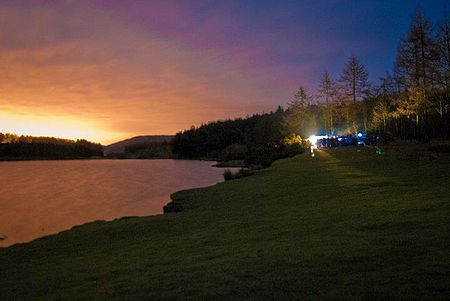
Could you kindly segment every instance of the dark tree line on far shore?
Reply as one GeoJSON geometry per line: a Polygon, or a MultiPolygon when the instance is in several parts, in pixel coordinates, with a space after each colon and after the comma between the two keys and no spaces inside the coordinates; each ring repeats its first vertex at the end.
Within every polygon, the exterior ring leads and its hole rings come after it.
{"type": "Polygon", "coordinates": [[[97,156],[103,156],[103,147],[99,144],[93,143],[86,140],[72,140],[49,137],[44,137],[22,136],[6,133],[0,133],[0,159],[63,159],[86,158],[97,156]]]}
{"type": "Polygon", "coordinates": [[[130,145],[125,147],[123,156],[126,158],[149,159],[157,158],[160,159],[166,159],[173,158],[173,155],[170,144],[167,140],[162,142],[155,142],[139,143],[130,145]]]}

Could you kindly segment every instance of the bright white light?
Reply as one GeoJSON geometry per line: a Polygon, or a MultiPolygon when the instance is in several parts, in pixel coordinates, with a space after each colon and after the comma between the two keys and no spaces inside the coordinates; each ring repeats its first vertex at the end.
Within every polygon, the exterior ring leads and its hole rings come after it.
{"type": "Polygon", "coordinates": [[[312,146],[313,150],[315,148],[317,148],[317,142],[319,139],[323,139],[328,138],[328,135],[320,136],[313,135],[306,139],[306,140],[310,142],[312,146]]]}
{"type": "Polygon", "coordinates": [[[317,140],[318,140],[317,136],[313,135],[311,136],[308,138],[306,138],[308,139],[306,140],[310,142],[312,146],[311,145],[311,150],[316,147],[317,140]]]}
{"type": "Polygon", "coordinates": [[[362,133],[358,133],[357,135],[358,137],[362,137],[364,135],[362,133]]]}

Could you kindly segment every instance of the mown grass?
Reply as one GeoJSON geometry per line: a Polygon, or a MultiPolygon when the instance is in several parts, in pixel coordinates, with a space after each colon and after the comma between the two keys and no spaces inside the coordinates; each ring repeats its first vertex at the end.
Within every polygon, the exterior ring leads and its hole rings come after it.
{"type": "Polygon", "coordinates": [[[212,187],[179,192],[173,195],[174,199],[183,203],[185,210],[181,213],[152,217],[123,219],[112,222],[96,222],[28,243],[0,250],[0,300],[31,299],[54,300],[60,299],[181,300],[193,299],[212,300],[387,300],[447,300],[450,296],[450,161],[447,155],[430,160],[400,160],[387,151],[378,157],[372,149],[353,148],[320,151],[314,159],[306,154],[275,162],[271,168],[257,172],[253,176],[218,184],[212,187]]]}

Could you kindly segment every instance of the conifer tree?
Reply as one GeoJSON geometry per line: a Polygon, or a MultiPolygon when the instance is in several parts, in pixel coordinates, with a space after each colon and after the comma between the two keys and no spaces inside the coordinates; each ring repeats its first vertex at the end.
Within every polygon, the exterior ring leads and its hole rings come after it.
{"type": "Polygon", "coordinates": [[[312,98],[311,96],[303,86],[300,86],[299,90],[294,94],[293,98],[289,104],[288,110],[286,115],[283,120],[283,126],[285,130],[288,135],[292,134],[299,135],[304,138],[306,126],[308,121],[308,114],[307,109],[311,102],[312,98]]]}
{"type": "Polygon", "coordinates": [[[438,25],[438,29],[436,39],[435,38],[437,61],[437,79],[441,87],[447,90],[450,90],[450,19],[446,13],[442,22],[438,25]]]}
{"type": "MultiPolygon", "coordinates": [[[[370,87],[368,79],[368,75],[363,64],[361,64],[358,58],[354,56],[351,56],[348,61],[343,70],[340,79],[339,79],[342,98],[345,103],[343,104],[343,108],[345,108],[345,118],[347,126],[347,130],[356,133],[358,130],[358,126],[357,117],[360,110],[365,111],[365,108],[361,108],[361,105],[357,106],[357,102],[362,100],[368,96],[370,87]]],[[[366,117],[363,122],[366,128],[366,117]]]]}
{"type": "Polygon", "coordinates": [[[354,56],[351,56],[348,61],[343,70],[340,78],[341,90],[346,100],[352,104],[356,104],[356,102],[363,99],[367,95],[369,87],[368,74],[365,69],[365,65],[361,64],[358,58],[354,56]]]}
{"type": "Polygon", "coordinates": [[[325,126],[326,130],[330,132],[334,132],[334,117],[333,119],[334,110],[337,99],[337,89],[336,85],[331,77],[327,71],[325,71],[321,79],[319,86],[318,92],[319,96],[325,101],[325,126]]]}
{"type": "Polygon", "coordinates": [[[435,62],[436,57],[432,32],[432,27],[430,23],[425,17],[423,12],[420,8],[416,13],[409,31],[399,44],[396,65],[396,77],[402,84],[406,90],[410,90],[414,87],[423,90],[425,94],[432,87],[435,62]]]}

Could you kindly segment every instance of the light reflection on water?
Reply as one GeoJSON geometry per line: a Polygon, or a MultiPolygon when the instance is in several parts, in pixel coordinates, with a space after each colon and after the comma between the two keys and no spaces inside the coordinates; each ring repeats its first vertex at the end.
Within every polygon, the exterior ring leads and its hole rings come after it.
{"type": "Polygon", "coordinates": [[[0,242],[2,247],[16,243],[29,241],[38,237],[68,229],[73,226],[96,220],[110,220],[124,216],[141,216],[161,214],[163,206],[170,201],[169,195],[179,190],[212,185],[223,180],[223,169],[211,167],[214,162],[174,160],[76,160],[74,161],[42,161],[0,162],[0,237],[8,237],[0,242]]]}

